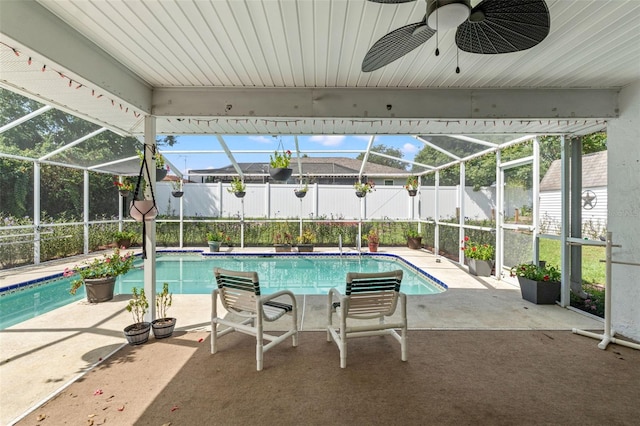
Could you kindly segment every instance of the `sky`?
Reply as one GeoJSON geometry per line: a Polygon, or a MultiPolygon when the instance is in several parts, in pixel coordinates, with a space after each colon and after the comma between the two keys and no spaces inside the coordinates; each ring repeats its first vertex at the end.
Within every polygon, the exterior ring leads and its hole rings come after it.
{"type": "MultiPolygon", "coordinates": [[[[227,166],[230,162],[221,145],[216,135],[198,135],[196,136],[177,136],[178,143],[171,147],[159,147],[161,151],[167,160],[180,170],[216,168],[227,166]],[[207,153],[187,153],[183,151],[211,151],[207,153]]],[[[270,135],[224,135],[222,137],[238,162],[268,162],[270,154],[281,146],[285,150],[292,150],[295,159],[295,143],[294,136],[284,135],[275,137],[270,135]]],[[[370,140],[370,136],[328,135],[316,135],[314,136],[298,136],[298,144],[302,155],[306,153],[309,157],[333,156],[355,158],[360,152],[365,151],[370,140]]],[[[423,146],[421,142],[411,136],[399,135],[375,136],[373,144],[377,145],[381,144],[398,149],[403,153],[403,159],[411,161],[423,146]]]]}

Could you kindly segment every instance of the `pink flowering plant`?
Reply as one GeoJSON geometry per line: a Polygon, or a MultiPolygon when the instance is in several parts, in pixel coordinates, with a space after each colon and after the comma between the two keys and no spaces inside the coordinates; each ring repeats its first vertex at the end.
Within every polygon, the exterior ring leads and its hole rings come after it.
{"type": "Polygon", "coordinates": [[[462,245],[461,249],[464,253],[464,257],[471,259],[484,260],[486,261],[494,259],[495,252],[495,248],[491,245],[487,244],[481,244],[471,241],[469,237],[466,235],[462,241],[462,245]]]}
{"type": "Polygon", "coordinates": [[[64,270],[63,276],[68,277],[77,276],[71,283],[70,294],[75,295],[77,290],[83,285],[85,279],[115,277],[124,274],[133,268],[134,260],[133,251],[122,255],[117,247],[111,255],[104,254],[102,257],[96,258],[90,261],[86,261],[79,265],[64,270]]]}
{"type": "Polygon", "coordinates": [[[289,149],[280,153],[278,151],[274,151],[274,155],[270,155],[270,168],[288,168],[291,159],[292,153],[289,149]]]}
{"type": "Polygon", "coordinates": [[[540,266],[529,263],[524,263],[512,267],[510,271],[510,277],[521,277],[536,281],[540,281],[559,282],[561,278],[561,274],[560,270],[553,266],[540,266]]]}

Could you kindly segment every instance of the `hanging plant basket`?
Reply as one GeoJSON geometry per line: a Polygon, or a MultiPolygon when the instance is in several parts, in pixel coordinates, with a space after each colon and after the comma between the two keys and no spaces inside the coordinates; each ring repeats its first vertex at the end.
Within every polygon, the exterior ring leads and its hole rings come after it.
{"type": "Polygon", "coordinates": [[[128,197],[131,193],[129,190],[119,190],[119,194],[124,198],[128,197]]]}
{"type": "Polygon", "coordinates": [[[356,193],[355,193],[358,198],[362,198],[366,196],[366,192],[362,191],[356,191],[356,193]]]}
{"type": "Polygon", "coordinates": [[[246,193],[245,191],[237,191],[239,192],[234,192],[234,195],[238,198],[245,198],[243,197],[247,194],[246,193]]]}
{"type": "Polygon", "coordinates": [[[417,192],[417,190],[415,189],[409,189],[407,190],[410,197],[412,197],[416,196],[417,192]]]}
{"type": "Polygon", "coordinates": [[[156,181],[158,182],[163,180],[166,176],[168,172],[169,171],[165,168],[156,168],[156,181]]]}
{"type": "Polygon", "coordinates": [[[181,198],[184,194],[184,192],[182,191],[172,191],[172,196],[176,198],[181,198]]]}
{"type": "Polygon", "coordinates": [[[307,192],[308,191],[294,191],[297,198],[304,198],[307,192]]]}
{"type": "Polygon", "coordinates": [[[139,222],[146,221],[154,220],[158,213],[158,211],[153,200],[133,200],[130,205],[130,216],[135,220],[139,222]]]}
{"type": "Polygon", "coordinates": [[[285,181],[287,180],[291,177],[293,169],[289,168],[269,168],[269,173],[272,179],[276,180],[277,181],[285,181]]]}

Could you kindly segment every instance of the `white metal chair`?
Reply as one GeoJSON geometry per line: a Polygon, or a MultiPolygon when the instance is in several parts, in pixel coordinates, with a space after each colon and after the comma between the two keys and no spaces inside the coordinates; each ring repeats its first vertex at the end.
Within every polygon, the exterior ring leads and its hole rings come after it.
{"type": "Polygon", "coordinates": [[[263,370],[263,353],[291,336],[294,348],[298,343],[297,308],[295,296],[291,291],[285,290],[269,295],[261,295],[258,274],[254,272],[231,271],[215,267],[214,272],[218,288],[212,291],[211,344],[211,353],[215,354],[217,350],[217,338],[234,331],[256,336],[256,351],[257,371],[263,370]],[[292,327],[283,334],[279,336],[263,333],[263,321],[271,322],[280,318],[286,314],[290,314],[292,318],[292,327]],[[219,317],[217,311],[217,300],[219,296],[224,309],[242,318],[238,322],[231,319],[219,317]],[[288,296],[291,300],[291,304],[278,302],[272,300],[282,296],[288,296]],[[230,327],[218,332],[218,325],[224,325],[230,327]],[[263,344],[265,339],[270,341],[267,345],[263,344]]]}
{"type": "Polygon", "coordinates": [[[348,273],[346,279],[346,294],[342,295],[336,288],[329,289],[328,298],[328,310],[327,341],[335,340],[340,352],[340,368],[346,368],[347,346],[347,339],[355,337],[390,334],[401,343],[401,361],[407,361],[407,330],[406,295],[399,291],[403,275],[401,270],[394,271],[377,273],[348,273]],[[385,318],[394,314],[397,304],[400,298],[400,317],[398,321],[390,323],[385,322],[385,318]],[[373,319],[380,319],[378,324],[367,324],[353,325],[355,321],[373,319]],[[339,325],[337,329],[333,326],[333,314],[339,315],[339,325]],[[400,334],[394,329],[401,329],[400,334]]]}

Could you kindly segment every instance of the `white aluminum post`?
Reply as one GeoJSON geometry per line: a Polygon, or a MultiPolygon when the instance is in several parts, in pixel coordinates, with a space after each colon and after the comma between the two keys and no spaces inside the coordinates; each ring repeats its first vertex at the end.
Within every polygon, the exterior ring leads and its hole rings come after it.
{"type": "MultiPolygon", "coordinates": [[[[459,172],[459,186],[458,184],[459,191],[458,195],[459,217],[459,241],[463,241],[465,236],[465,231],[464,226],[465,222],[464,218],[465,214],[465,207],[464,203],[465,195],[465,188],[466,174],[465,163],[461,161],[459,172]]],[[[464,251],[459,250],[459,263],[462,264],[464,263],[464,251]]]]}
{"type": "Polygon", "coordinates": [[[88,170],[84,170],[83,175],[83,181],[84,185],[83,194],[83,217],[84,239],[84,253],[88,254],[90,249],[89,244],[89,222],[90,218],[89,207],[89,195],[90,191],[89,178],[89,174],[88,170]]]}
{"type": "Polygon", "coordinates": [[[532,223],[533,229],[532,234],[533,242],[532,240],[533,248],[533,260],[536,265],[539,261],[539,243],[538,239],[539,229],[539,209],[540,200],[539,193],[540,171],[540,146],[538,137],[533,138],[533,177],[532,188],[533,194],[532,223]]]}
{"type": "Polygon", "coordinates": [[[495,241],[495,245],[496,249],[495,254],[495,264],[496,277],[499,281],[502,277],[503,259],[504,252],[503,247],[503,211],[504,195],[503,197],[504,185],[504,176],[501,165],[501,152],[499,149],[496,153],[496,200],[494,212],[495,228],[496,232],[495,241]]]}
{"type": "Polygon", "coordinates": [[[436,258],[440,257],[439,256],[439,171],[435,171],[435,179],[434,202],[434,212],[435,210],[434,217],[435,222],[434,231],[434,249],[436,258]]]}
{"type": "MultiPolygon", "coordinates": [[[[155,298],[156,294],[155,286],[156,282],[156,223],[155,218],[146,222],[146,237],[144,242],[146,250],[146,259],[144,259],[144,287],[146,296],[149,301],[149,310],[145,315],[145,321],[150,322],[156,318],[155,298]]],[[[145,200],[150,196],[150,190],[153,190],[153,194],[157,195],[156,186],[156,168],[153,159],[153,153],[156,147],[156,119],[152,116],[145,116],[144,123],[144,146],[149,172],[149,180],[148,185],[149,191],[145,191],[145,200]]],[[[143,172],[146,174],[146,168],[143,172]]]]}
{"type": "MultiPolygon", "coordinates": [[[[119,208],[118,217],[118,229],[121,233],[123,230],[124,208],[124,197],[122,196],[118,196],[119,200],[118,204],[119,208]]],[[[123,176],[119,176],[119,182],[123,184],[124,178],[123,176]]]]}
{"type": "Polygon", "coordinates": [[[570,255],[571,247],[567,244],[570,230],[570,225],[569,221],[570,215],[570,144],[566,143],[564,134],[561,138],[561,232],[560,238],[561,244],[561,292],[560,305],[565,308],[570,302],[570,255]]]}
{"type": "Polygon", "coordinates": [[[34,228],[34,264],[38,265],[41,260],[41,234],[40,230],[41,218],[41,163],[34,161],[34,193],[33,206],[34,228]]]}

